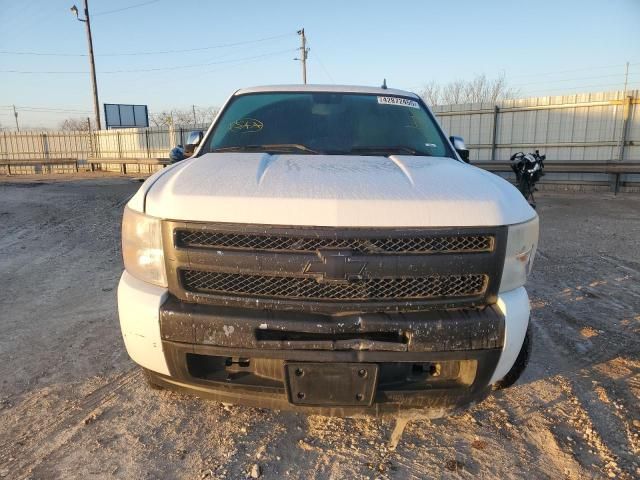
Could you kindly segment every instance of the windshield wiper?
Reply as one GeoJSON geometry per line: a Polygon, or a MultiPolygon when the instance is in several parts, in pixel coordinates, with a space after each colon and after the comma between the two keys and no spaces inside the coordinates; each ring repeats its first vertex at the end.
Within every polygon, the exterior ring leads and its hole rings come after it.
{"type": "Polygon", "coordinates": [[[419,151],[413,148],[406,146],[363,146],[361,147],[353,147],[348,153],[354,154],[363,153],[372,153],[395,154],[403,154],[423,156],[431,156],[431,154],[426,152],[419,151]]]}
{"type": "Polygon", "coordinates": [[[258,151],[273,152],[277,151],[282,152],[299,151],[314,154],[318,154],[319,152],[301,144],[287,143],[275,144],[253,145],[233,146],[217,148],[213,149],[212,152],[231,152],[254,151],[258,151]]]}

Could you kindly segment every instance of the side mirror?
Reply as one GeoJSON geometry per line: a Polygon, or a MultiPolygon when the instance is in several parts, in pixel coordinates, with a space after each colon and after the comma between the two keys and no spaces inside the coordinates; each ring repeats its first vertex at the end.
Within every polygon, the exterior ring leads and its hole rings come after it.
{"type": "Polygon", "coordinates": [[[449,138],[454,148],[464,162],[469,163],[469,150],[467,149],[463,138],[458,136],[451,136],[449,138]]]}
{"type": "Polygon", "coordinates": [[[192,156],[196,148],[201,142],[204,136],[204,131],[193,131],[188,134],[185,150],[185,156],[192,156]]]}

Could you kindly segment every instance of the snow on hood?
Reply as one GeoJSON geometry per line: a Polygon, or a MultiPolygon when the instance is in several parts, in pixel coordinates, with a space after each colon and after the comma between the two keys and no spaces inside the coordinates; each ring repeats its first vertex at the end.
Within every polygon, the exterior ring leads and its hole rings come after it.
{"type": "Polygon", "coordinates": [[[450,158],[403,156],[354,156],[247,153],[211,153],[181,162],[180,166],[158,177],[146,193],[146,212],[153,216],[176,220],[286,225],[331,226],[377,226],[381,227],[410,226],[489,226],[519,223],[533,218],[536,214],[515,188],[500,177],[450,158]]]}

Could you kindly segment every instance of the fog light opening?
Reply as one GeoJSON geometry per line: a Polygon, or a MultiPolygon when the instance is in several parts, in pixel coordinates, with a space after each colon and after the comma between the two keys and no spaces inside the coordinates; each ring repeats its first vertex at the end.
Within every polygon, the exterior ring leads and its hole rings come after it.
{"type": "Polygon", "coordinates": [[[412,369],[414,374],[420,375],[425,374],[432,377],[439,377],[441,374],[441,370],[442,368],[440,363],[423,363],[419,364],[413,364],[412,369]]]}

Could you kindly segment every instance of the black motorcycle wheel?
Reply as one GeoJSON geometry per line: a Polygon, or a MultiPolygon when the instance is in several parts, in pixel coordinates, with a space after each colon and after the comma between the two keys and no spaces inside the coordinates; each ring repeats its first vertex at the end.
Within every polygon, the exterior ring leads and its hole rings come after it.
{"type": "Polygon", "coordinates": [[[529,201],[531,196],[531,190],[529,182],[527,177],[523,175],[518,183],[518,189],[526,200],[529,201]]]}

